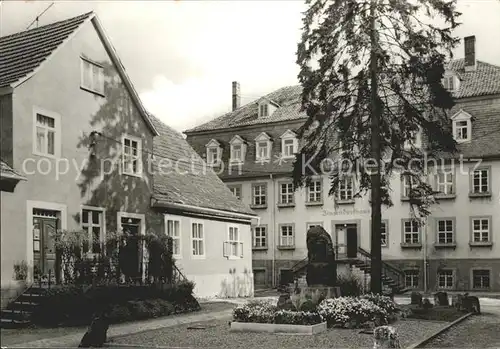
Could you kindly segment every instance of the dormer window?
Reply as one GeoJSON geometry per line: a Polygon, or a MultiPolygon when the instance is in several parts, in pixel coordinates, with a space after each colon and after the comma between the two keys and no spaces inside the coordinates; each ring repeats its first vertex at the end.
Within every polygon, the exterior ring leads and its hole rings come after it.
{"type": "Polygon", "coordinates": [[[263,131],[260,135],[255,138],[256,154],[256,161],[269,161],[271,156],[271,139],[269,135],[264,132],[263,131]]]}
{"type": "Polygon", "coordinates": [[[282,144],[282,157],[286,158],[290,158],[294,157],[294,154],[297,153],[298,147],[298,141],[296,135],[293,131],[289,130],[288,130],[281,136],[282,144]]]}
{"type": "Polygon", "coordinates": [[[265,117],[269,116],[268,111],[269,113],[269,105],[266,103],[262,103],[264,104],[260,104],[259,109],[259,117],[265,117]]]}
{"type": "Polygon", "coordinates": [[[245,141],[240,137],[241,136],[235,135],[230,142],[230,162],[235,163],[240,163],[244,162],[246,147],[245,141]]]}
{"type": "Polygon", "coordinates": [[[206,152],[207,164],[210,165],[215,165],[219,164],[221,160],[222,150],[222,149],[219,142],[214,139],[212,139],[206,146],[206,152]]]}
{"type": "Polygon", "coordinates": [[[471,119],[472,119],[471,115],[461,109],[459,112],[452,116],[453,129],[453,133],[456,143],[462,143],[471,141],[471,119]]]}
{"type": "Polygon", "coordinates": [[[449,73],[447,74],[445,74],[442,80],[443,87],[449,91],[452,92],[457,91],[459,86],[459,80],[457,76],[453,74],[449,73]]]}

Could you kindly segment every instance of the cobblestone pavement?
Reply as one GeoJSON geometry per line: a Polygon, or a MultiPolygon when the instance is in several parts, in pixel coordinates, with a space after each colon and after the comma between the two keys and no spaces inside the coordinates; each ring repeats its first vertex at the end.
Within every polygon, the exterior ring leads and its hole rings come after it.
{"type": "Polygon", "coordinates": [[[496,306],[482,306],[482,315],[472,316],[448,330],[425,345],[424,348],[500,348],[500,307],[496,306]]]}

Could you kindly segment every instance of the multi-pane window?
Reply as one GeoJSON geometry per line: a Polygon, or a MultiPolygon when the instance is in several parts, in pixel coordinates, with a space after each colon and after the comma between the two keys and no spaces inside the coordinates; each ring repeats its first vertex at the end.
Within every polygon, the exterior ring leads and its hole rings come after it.
{"type": "Polygon", "coordinates": [[[256,159],[259,160],[266,160],[270,158],[269,149],[269,144],[267,141],[263,141],[261,142],[257,142],[256,145],[256,159]]]}
{"type": "Polygon", "coordinates": [[[419,284],[419,271],[417,270],[406,270],[404,271],[405,281],[405,286],[409,288],[417,288],[419,284]]]}
{"type": "Polygon", "coordinates": [[[38,154],[47,155],[55,155],[55,136],[56,134],[55,119],[47,116],[36,113],[36,145],[35,149],[38,154]]]}
{"type": "Polygon", "coordinates": [[[253,198],[252,199],[253,205],[259,206],[263,206],[267,204],[266,197],[266,185],[264,184],[258,184],[253,186],[253,195],[252,193],[253,198]]]}
{"type": "Polygon", "coordinates": [[[381,239],[381,246],[387,246],[388,242],[388,231],[387,223],[386,221],[382,221],[381,224],[381,229],[380,233],[381,239]]]}
{"type": "Polygon", "coordinates": [[[470,135],[469,134],[469,122],[465,120],[460,120],[462,121],[455,121],[455,140],[458,142],[465,141],[469,140],[470,135]]]}
{"type": "Polygon", "coordinates": [[[89,244],[84,244],[84,253],[89,252],[97,254],[101,252],[101,242],[104,229],[103,214],[103,210],[82,209],[82,229],[88,233],[88,238],[89,244]]]}
{"type": "Polygon", "coordinates": [[[123,171],[125,174],[140,175],[142,170],[141,165],[141,140],[127,136],[123,136],[122,141],[122,155],[123,171]]]}
{"type": "Polygon", "coordinates": [[[229,252],[229,256],[235,257],[239,256],[238,252],[239,244],[240,246],[239,239],[239,232],[238,227],[234,226],[230,226],[229,229],[228,234],[229,252]]]}
{"type": "Polygon", "coordinates": [[[231,161],[238,162],[242,162],[243,160],[243,145],[241,144],[235,144],[231,145],[231,161]]]}
{"type": "Polygon", "coordinates": [[[306,226],[306,228],[307,232],[310,228],[315,227],[323,227],[323,223],[307,223],[306,226]]]}
{"type": "Polygon", "coordinates": [[[104,71],[103,67],[99,65],[88,60],[82,58],[82,66],[81,85],[82,87],[91,91],[96,92],[100,94],[104,94],[104,71]]]}
{"type": "Polygon", "coordinates": [[[407,174],[408,175],[403,175],[402,179],[403,183],[403,197],[408,198],[409,198],[412,190],[414,190],[417,185],[417,183],[416,179],[412,176],[407,174]]]}
{"type": "Polygon", "coordinates": [[[488,193],[489,191],[489,169],[485,168],[481,169],[477,169],[473,171],[472,190],[473,193],[481,194],[484,193],[488,193]]]}
{"type": "Polygon", "coordinates": [[[280,203],[283,204],[293,204],[294,202],[294,192],[293,183],[282,183],[280,186],[280,203]]]}
{"type": "Polygon", "coordinates": [[[403,229],[404,229],[403,233],[404,243],[407,244],[416,244],[420,243],[420,228],[418,222],[414,220],[406,220],[403,224],[403,229]]]}
{"type": "Polygon", "coordinates": [[[487,218],[474,218],[472,221],[472,234],[473,242],[489,242],[490,240],[490,220],[487,218]]]}
{"type": "Polygon", "coordinates": [[[173,255],[180,256],[181,254],[181,248],[180,244],[181,240],[180,229],[180,221],[175,219],[167,219],[166,222],[166,235],[172,238],[172,251],[173,255]]]}
{"type": "Polygon", "coordinates": [[[453,220],[449,219],[439,219],[441,220],[437,220],[437,242],[440,244],[452,244],[454,241],[454,224],[453,220]]]}
{"type": "Polygon", "coordinates": [[[350,176],[345,176],[345,177],[339,180],[338,194],[337,195],[338,200],[342,201],[346,201],[354,199],[353,198],[354,193],[353,186],[353,178],[350,176]]]}
{"type": "Polygon", "coordinates": [[[313,203],[322,201],[322,184],[320,180],[314,180],[310,182],[310,183],[307,187],[307,198],[308,202],[313,203]]]}
{"type": "Polygon", "coordinates": [[[490,288],[490,270],[484,269],[476,269],[472,271],[472,276],[473,288],[480,289],[485,289],[490,288]]]}
{"type": "Polygon", "coordinates": [[[204,248],[204,233],[203,224],[201,223],[192,223],[192,255],[195,256],[204,256],[205,253],[204,248]]]}
{"type": "Polygon", "coordinates": [[[442,194],[446,195],[450,195],[455,193],[454,186],[454,174],[451,172],[441,171],[436,174],[436,191],[437,191],[442,194]]]}
{"type": "Polygon", "coordinates": [[[288,157],[293,157],[295,152],[295,139],[290,139],[292,138],[288,139],[284,139],[283,142],[283,156],[288,157]]]}
{"type": "Polygon", "coordinates": [[[259,115],[262,117],[267,117],[268,115],[268,104],[261,104],[259,108],[259,115]]]}
{"type": "Polygon", "coordinates": [[[254,228],[253,246],[256,247],[266,247],[267,245],[267,231],[266,226],[258,226],[254,228]]]}
{"type": "Polygon", "coordinates": [[[438,285],[439,288],[450,289],[454,288],[454,274],[453,270],[447,269],[443,269],[439,270],[437,275],[438,285]]]}
{"type": "Polygon", "coordinates": [[[229,186],[229,188],[232,194],[239,199],[241,199],[241,186],[237,185],[233,186],[229,186]]]}
{"type": "Polygon", "coordinates": [[[280,228],[280,246],[285,247],[289,247],[294,246],[294,238],[293,225],[281,225],[280,228]]]}
{"type": "Polygon", "coordinates": [[[219,148],[215,147],[208,147],[207,150],[207,163],[210,165],[217,164],[219,161],[219,148]]]}
{"type": "Polygon", "coordinates": [[[443,78],[443,87],[448,90],[451,91],[455,90],[454,89],[454,76],[448,76],[443,78]]]}

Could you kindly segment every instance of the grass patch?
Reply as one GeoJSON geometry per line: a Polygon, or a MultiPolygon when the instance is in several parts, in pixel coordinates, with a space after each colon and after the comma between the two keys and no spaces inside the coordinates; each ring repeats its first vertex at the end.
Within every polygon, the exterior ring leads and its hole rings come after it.
{"type": "Polygon", "coordinates": [[[432,308],[428,309],[422,308],[412,305],[406,307],[409,311],[406,317],[410,319],[414,319],[434,321],[438,321],[451,322],[465,315],[465,313],[456,309],[455,307],[445,306],[436,306],[432,308]]]}

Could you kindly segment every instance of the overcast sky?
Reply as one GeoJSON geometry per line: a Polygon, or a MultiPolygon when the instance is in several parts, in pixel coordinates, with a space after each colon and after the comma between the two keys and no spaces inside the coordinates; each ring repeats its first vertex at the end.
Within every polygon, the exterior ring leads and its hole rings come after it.
{"type": "MultiPolygon", "coordinates": [[[[305,8],[304,2],[299,0],[289,1],[189,1],[185,0],[169,1],[57,1],[40,19],[40,26],[92,10],[96,12],[147,108],[165,122],[178,130],[182,131],[231,109],[231,81],[236,80],[241,83],[242,104],[247,103],[261,95],[283,86],[297,84],[298,67],[295,63],[296,45],[300,37],[301,13],[305,8]]],[[[463,24],[455,33],[459,36],[476,35],[477,55],[480,60],[500,65],[500,0],[458,0],[459,11],[463,13],[461,20],[463,24]]],[[[51,1],[15,0],[1,1],[1,36],[26,29],[37,15],[50,5],[51,1]]],[[[463,57],[463,45],[457,49],[456,57],[463,57]]]]}

